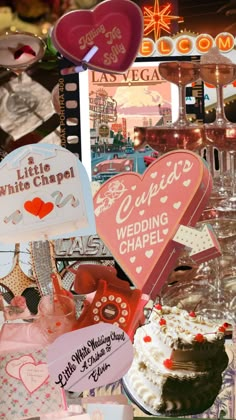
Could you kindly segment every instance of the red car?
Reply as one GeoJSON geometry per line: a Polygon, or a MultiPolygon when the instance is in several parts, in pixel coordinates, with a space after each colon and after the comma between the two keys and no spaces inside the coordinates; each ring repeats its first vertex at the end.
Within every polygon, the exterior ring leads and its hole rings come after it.
{"type": "Polygon", "coordinates": [[[157,151],[153,151],[150,155],[144,156],[143,160],[144,159],[145,166],[147,167],[154,161],[159,157],[159,153],[157,151]]]}
{"type": "Polygon", "coordinates": [[[95,165],[92,172],[92,180],[101,182],[102,183],[104,182],[112,176],[123,172],[130,172],[134,170],[134,160],[132,159],[115,157],[115,158],[108,160],[102,161],[95,165]]]}

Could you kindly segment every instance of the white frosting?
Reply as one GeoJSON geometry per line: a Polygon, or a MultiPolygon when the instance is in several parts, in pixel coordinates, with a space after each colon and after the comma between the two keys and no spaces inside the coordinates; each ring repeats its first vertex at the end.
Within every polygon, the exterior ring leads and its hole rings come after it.
{"type": "Polygon", "coordinates": [[[220,323],[211,322],[199,316],[191,317],[187,311],[176,307],[163,306],[161,310],[157,310],[154,308],[150,317],[150,324],[151,322],[153,331],[156,335],[160,335],[162,341],[171,347],[176,349],[179,348],[181,344],[194,344],[196,334],[200,334],[204,335],[204,342],[212,343],[220,340],[224,340],[224,333],[219,331],[220,323]],[[159,322],[162,318],[166,321],[166,325],[160,325],[159,322]]]}
{"type": "Polygon", "coordinates": [[[147,324],[140,327],[136,330],[134,341],[134,357],[132,365],[125,378],[125,383],[130,393],[144,409],[152,413],[159,412],[163,413],[172,411],[178,415],[193,414],[209,407],[219,391],[222,380],[221,374],[227,362],[227,358],[224,348],[224,333],[217,330],[221,323],[210,322],[200,317],[191,317],[188,312],[177,307],[172,308],[164,305],[160,310],[154,308],[147,324]],[[196,340],[198,334],[204,337],[203,342],[196,340]]]}

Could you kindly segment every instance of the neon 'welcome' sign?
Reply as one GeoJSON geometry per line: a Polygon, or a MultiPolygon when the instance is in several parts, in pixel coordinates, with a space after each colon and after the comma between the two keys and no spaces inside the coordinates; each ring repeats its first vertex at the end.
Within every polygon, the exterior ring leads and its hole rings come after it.
{"type": "Polygon", "coordinates": [[[207,53],[212,47],[216,46],[221,53],[228,53],[233,50],[236,44],[236,38],[231,33],[227,32],[221,32],[214,38],[209,34],[202,34],[196,35],[188,34],[181,34],[174,38],[167,36],[160,37],[159,39],[154,42],[151,38],[143,38],[142,42],[139,49],[139,56],[144,57],[155,56],[188,55],[195,55],[193,54],[201,55],[207,53]]]}

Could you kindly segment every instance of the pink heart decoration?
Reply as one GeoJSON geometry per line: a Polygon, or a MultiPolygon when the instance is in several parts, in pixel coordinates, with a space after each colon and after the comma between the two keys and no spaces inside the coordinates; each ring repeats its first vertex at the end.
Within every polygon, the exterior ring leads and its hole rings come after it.
{"type": "Polygon", "coordinates": [[[87,64],[89,68],[110,73],[125,73],[136,58],[143,34],[143,16],[140,8],[134,3],[128,0],[107,0],[101,3],[92,10],[77,10],[64,14],[55,24],[52,34],[52,40],[55,47],[63,56],[75,64],[79,64],[94,45],[98,47],[98,51],[87,64]]]}
{"type": "Polygon", "coordinates": [[[7,363],[6,368],[6,372],[12,377],[18,379],[20,379],[20,369],[23,364],[30,362],[34,362],[34,358],[30,355],[25,355],[18,358],[12,360],[7,363]]]}
{"type": "Polygon", "coordinates": [[[103,184],[94,197],[94,207],[98,234],[135,286],[155,299],[162,286],[173,267],[183,247],[172,240],[180,224],[194,226],[200,217],[209,198],[212,185],[212,178],[204,162],[198,155],[188,151],[174,151],[164,155],[150,165],[142,176],[136,173],[126,173],[115,176],[103,184]]]}
{"type": "Polygon", "coordinates": [[[41,387],[47,380],[49,376],[48,368],[47,363],[40,363],[38,364],[29,362],[22,365],[19,372],[20,374],[20,378],[23,384],[29,393],[31,394],[41,387]]]}

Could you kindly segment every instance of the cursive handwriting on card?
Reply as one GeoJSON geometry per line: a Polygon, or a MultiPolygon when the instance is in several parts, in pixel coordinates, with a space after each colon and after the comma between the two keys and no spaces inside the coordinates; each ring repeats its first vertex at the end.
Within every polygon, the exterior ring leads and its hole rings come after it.
{"type": "Polygon", "coordinates": [[[78,368],[81,374],[82,373],[89,371],[88,379],[93,378],[94,382],[97,382],[98,378],[101,376],[104,371],[111,367],[111,365],[107,363],[103,363],[102,366],[97,366],[97,362],[106,358],[107,353],[110,353],[112,346],[112,342],[116,341],[120,342],[125,342],[125,333],[116,334],[115,332],[110,332],[110,334],[106,336],[104,335],[88,340],[86,344],[76,350],[76,352],[72,354],[71,359],[73,363],[69,362],[65,368],[58,376],[58,381],[54,382],[64,388],[73,374],[76,370],[78,368]]]}
{"type": "Polygon", "coordinates": [[[133,359],[133,348],[132,343],[126,333],[119,328],[113,325],[101,322],[101,323],[87,327],[65,334],[56,340],[49,346],[48,357],[49,372],[56,384],[65,389],[78,392],[87,389],[91,389],[114,382],[121,378],[127,371],[133,359]],[[55,355],[58,349],[63,346],[64,356],[55,360],[55,355]],[[121,361],[117,366],[117,357],[121,361]]]}
{"type": "Polygon", "coordinates": [[[79,44],[81,50],[85,50],[88,46],[92,46],[96,44],[96,38],[102,34],[104,35],[104,42],[109,46],[111,46],[110,50],[104,53],[103,58],[103,65],[109,65],[112,63],[117,63],[119,59],[119,54],[125,54],[127,50],[126,49],[123,43],[117,43],[117,39],[118,40],[122,39],[122,34],[120,29],[116,26],[112,27],[111,30],[106,30],[105,25],[101,24],[96,28],[94,28],[79,38],[78,44],[79,44]]]}

